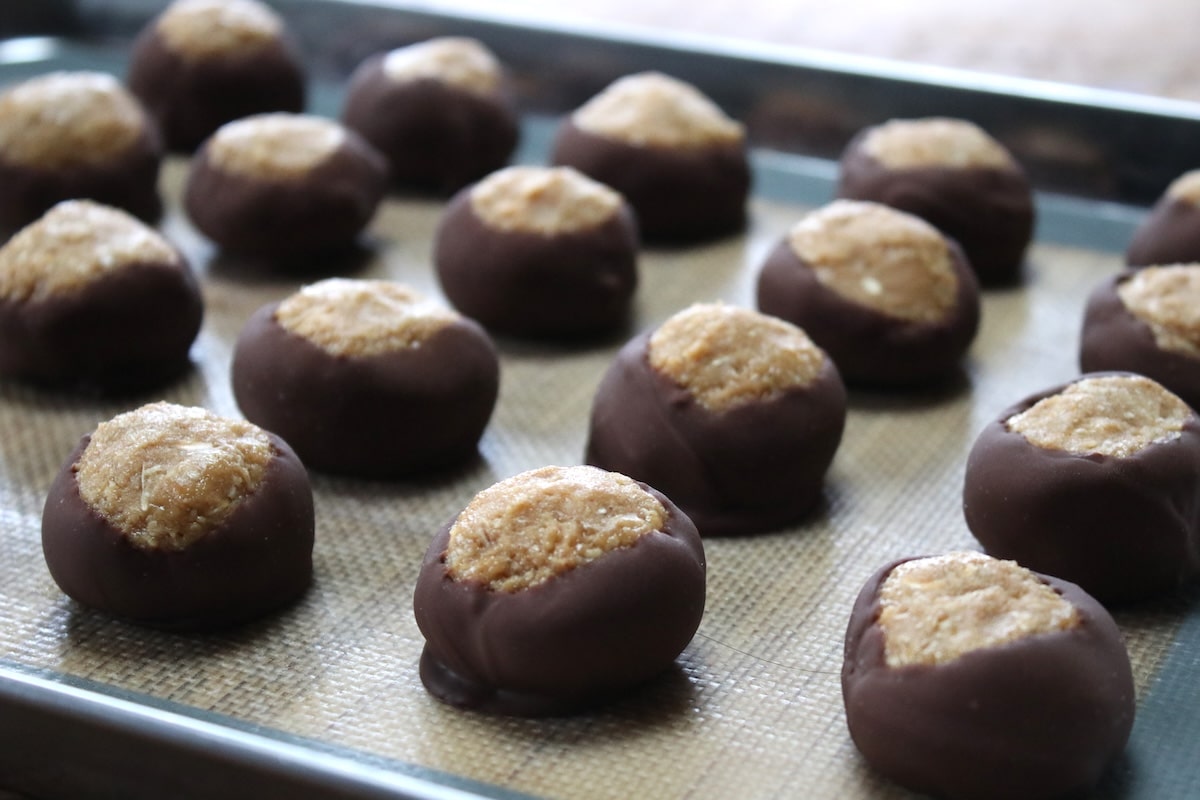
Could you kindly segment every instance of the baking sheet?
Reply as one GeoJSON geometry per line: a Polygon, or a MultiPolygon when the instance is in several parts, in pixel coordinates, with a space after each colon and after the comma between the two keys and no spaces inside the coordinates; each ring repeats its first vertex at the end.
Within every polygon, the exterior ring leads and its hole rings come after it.
{"type": "MultiPolygon", "coordinates": [[[[234,753],[263,748],[263,760],[340,772],[365,796],[417,796],[443,785],[491,796],[610,797],[775,797],[902,798],[910,794],[874,777],[858,759],[845,728],[838,681],[844,628],[853,598],[869,573],[895,557],[975,546],[961,518],[961,470],[974,436],[994,414],[1025,394],[1073,376],[1081,306],[1090,288],[1121,265],[1118,254],[1139,213],[1121,206],[1042,197],[1038,243],[1031,252],[1025,286],[984,294],[982,327],[959,384],[929,393],[851,394],[848,423],[819,514],[801,525],[754,538],[708,540],[709,594],[704,622],[673,673],[613,706],[578,718],[534,721],[486,717],[444,707],[425,695],[416,673],[421,638],[411,615],[411,595],[418,565],[432,533],[484,486],[528,468],[580,462],[592,392],[625,336],[594,346],[564,347],[501,340],[502,394],[475,464],[434,484],[367,482],[313,475],[318,517],[315,587],[298,606],[276,617],[227,633],[187,636],[144,630],[75,606],[58,592],[40,559],[39,514],[48,483],[78,438],[115,413],[159,397],[237,415],[227,381],[231,348],[240,326],[257,306],[295,291],[298,281],[239,278],[177,212],[186,161],[173,159],[162,176],[169,212],[162,229],[188,253],[203,282],[208,315],[193,354],[197,371],[163,392],[131,402],[99,403],[0,384],[0,667],[11,675],[0,688],[31,684],[83,707],[105,699],[101,717],[121,721],[139,712],[189,723],[183,742],[223,736],[234,753]]],[[[1200,601],[1193,592],[1117,615],[1134,661],[1140,712],[1130,748],[1099,794],[1104,797],[1194,797],[1200,778],[1193,743],[1200,732],[1200,601]]],[[[702,247],[644,252],[631,336],[694,301],[724,300],[752,306],[754,276],[767,251],[805,210],[831,197],[829,162],[762,152],[756,156],[756,193],[747,234],[702,247]]],[[[353,275],[397,279],[437,295],[429,257],[441,202],[391,197],[369,229],[374,255],[353,275]]],[[[0,786],[50,792],[46,776],[66,771],[61,796],[101,795],[138,774],[128,770],[70,785],[71,766],[49,758],[0,786]]],[[[32,61],[1,76],[82,62],[120,71],[115,50],[67,44],[54,51],[55,62],[32,61]]],[[[530,118],[521,159],[540,160],[553,120],[530,118]]],[[[173,786],[138,781],[146,796],[204,796],[193,779],[176,776],[173,786]]],[[[318,94],[318,108],[334,110],[336,88],[318,94]]]]}

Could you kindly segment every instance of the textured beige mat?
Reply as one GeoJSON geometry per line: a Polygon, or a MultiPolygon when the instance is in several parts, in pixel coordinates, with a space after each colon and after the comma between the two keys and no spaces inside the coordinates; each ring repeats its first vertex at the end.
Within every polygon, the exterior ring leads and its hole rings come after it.
{"type": "MultiPolygon", "coordinates": [[[[905,793],[872,777],[859,761],[846,733],[838,683],[843,631],[852,600],[866,577],[889,558],[974,546],[961,518],[960,485],[965,455],[977,431],[1000,409],[1027,393],[1072,376],[1079,315],[1088,287],[1119,266],[1116,257],[1044,245],[1033,250],[1027,287],[985,295],[983,327],[960,389],[931,396],[852,395],[848,427],[828,481],[825,508],[807,524],[754,539],[707,541],[710,580],[707,615],[674,674],[602,712],[565,720],[523,721],[461,713],[429,699],[416,676],[421,640],[411,614],[411,595],[420,559],[435,529],[486,485],[530,467],[580,461],[592,391],[621,341],[579,350],[501,342],[503,378],[499,406],[481,445],[482,460],[454,478],[430,485],[371,483],[317,476],[316,586],[296,608],[269,620],[220,635],[186,636],[143,630],[76,607],[60,594],[44,568],[39,545],[39,511],[49,481],[77,438],[124,407],[62,398],[10,385],[0,385],[0,658],[97,681],[291,734],[533,794],[567,797],[903,797],[905,793]]],[[[645,254],[634,327],[646,328],[693,301],[721,298],[748,305],[759,260],[803,209],[757,201],[749,235],[697,249],[645,254]]],[[[236,415],[226,376],[232,344],[240,325],[258,305],[293,291],[298,283],[236,280],[207,267],[208,246],[174,212],[164,228],[191,253],[204,281],[208,317],[194,353],[198,372],[163,395],[236,415]]],[[[391,200],[371,228],[382,250],[360,274],[394,278],[436,292],[429,261],[431,233],[441,208],[437,203],[391,200]]],[[[1170,643],[1180,610],[1167,606],[1121,616],[1144,693],[1170,643]]],[[[177,200],[184,167],[176,161],[165,176],[168,199],[177,200]]]]}

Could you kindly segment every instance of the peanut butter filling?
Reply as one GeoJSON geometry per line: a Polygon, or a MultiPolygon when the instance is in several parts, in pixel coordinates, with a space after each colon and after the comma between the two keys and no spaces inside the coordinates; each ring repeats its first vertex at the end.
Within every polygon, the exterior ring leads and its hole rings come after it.
{"type": "Polygon", "coordinates": [[[1014,169],[1015,163],[1008,151],[978,126],[965,120],[936,117],[912,120],[892,120],[872,129],[863,142],[863,147],[867,154],[889,169],[914,169],[928,167],[1014,169]]]}
{"type": "Polygon", "coordinates": [[[171,50],[188,59],[201,60],[231,54],[251,52],[263,47],[280,36],[284,26],[279,16],[267,6],[254,0],[176,0],[160,15],[156,24],[156,30],[171,50]]]}
{"type": "Polygon", "coordinates": [[[332,355],[344,357],[365,357],[418,348],[438,331],[461,318],[456,313],[441,306],[402,284],[378,280],[357,280],[334,278],[315,283],[288,297],[277,308],[273,319],[284,329],[311,342],[332,355]]]}
{"type": "Polygon", "coordinates": [[[1009,430],[1020,434],[1037,447],[1083,455],[1094,453],[1112,457],[1128,457],[1149,446],[1178,438],[1192,411],[1183,401],[1156,382],[1138,375],[1119,375],[1084,379],[1072,384],[1059,393],[1040,400],[1029,409],[1008,419],[1006,423],[1009,430]]]}
{"type": "Polygon", "coordinates": [[[531,233],[549,236],[572,233],[598,228],[617,213],[622,203],[621,194],[569,167],[516,166],[500,170],[485,178],[472,189],[470,195],[472,211],[489,227],[497,230],[531,233]]]}
{"type": "Polygon", "coordinates": [[[1147,267],[1138,271],[1129,279],[1118,284],[1117,291],[1119,298],[1129,312],[1149,327],[1159,348],[1195,358],[1200,358],[1200,264],[1147,267]]]}
{"type": "Polygon", "coordinates": [[[718,106],[691,85],[660,73],[646,72],[620,78],[577,110],[571,118],[578,128],[595,135],[614,139],[636,146],[690,148],[720,145],[740,144],[744,138],[744,127],[725,115],[718,106]]]}
{"type": "Polygon", "coordinates": [[[778,319],[755,311],[721,304],[695,304],[669,318],[651,336],[648,345],[648,360],[652,368],[689,392],[701,406],[713,412],[721,412],[749,403],[764,400],[789,390],[807,387],[816,380],[827,357],[800,328],[778,319]]]}
{"type": "Polygon", "coordinates": [[[501,67],[494,55],[480,41],[463,37],[440,37],[391,51],[385,57],[382,69],[390,81],[401,83],[425,79],[438,81],[470,93],[485,95],[496,91],[500,87],[501,67]]]}
{"type": "Polygon", "coordinates": [[[56,72],[33,78],[12,87],[0,95],[0,157],[9,162],[34,168],[52,170],[104,165],[128,151],[139,139],[146,127],[145,115],[136,99],[112,76],[95,72],[56,72]]]}
{"type": "Polygon", "coordinates": [[[940,232],[920,218],[876,203],[838,200],[807,216],[794,226],[789,233],[789,243],[794,253],[811,267],[820,283],[850,301],[908,322],[934,323],[943,320],[955,306],[958,283],[948,245],[940,232]]]}
{"type": "Polygon", "coordinates": [[[315,116],[280,113],[268,113],[230,122],[218,129],[206,147],[211,164],[223,171],[266,180],[285,180],[301,178],[329,159],[345,140],[345,130],[336,122],[315,116]]]}
{"type": "Polygon", "coordinates": [[[451,528],[445,558],[447,572],[454,580],[479,582],[494,591],[514,592],[529,588],[637,542],[641,537],[663,528],[669,514],[661,502],[628,477],[587,466],[563,467],[551,466],[519,474],[480,492],[459,515],[451,528]]]}
{"type": "Polygon", "coordinates": [[[154,230],[123,211],[85,200],[61,202],[39,219],[16,234],[0,250],[0,297],[16,302],[41,301],[58,294],[77,290],[106,274],[137,264],[183,265],[179,255],[166,240],[154,230]]]}
{"type": "Polygon", "coordinates": [[[218,417],[207,410],[157,402],[123,414],[99,425],[75,466],[80,497],[139,548],[146,550],[180,551],[219,527],[245,498],[253,494],[261,484],[274,451],[265,432],[248,422],[218,417]]]}
{"type": "Polygon", "coordinates": [[[1186,202],[1196,206],[1200,206],[1200,168],[1186,173],[1174,180],[1168,188],[1166,194],[1170,198],[1186,202]]]}
{"type": "Polygon", "coordinates": [[[944,555],[904,562],[891,571],[880,587],[880,626],[884,634],[885,661],[889,667],[945,664],[973,651],[997,647],[1032,636],[1068,630],[1081,624],[1077,608],[1029,571],[1013,561],[1003,561],[975,552],[955,552],[944,555]]]}

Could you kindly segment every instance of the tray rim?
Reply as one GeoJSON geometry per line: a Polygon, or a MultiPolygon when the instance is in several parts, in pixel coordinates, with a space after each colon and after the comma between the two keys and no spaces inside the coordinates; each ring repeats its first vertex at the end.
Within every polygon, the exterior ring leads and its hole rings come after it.
{"type": "MultiPolygon", "coordinates": [[[[820,49],[812,47],[755,41],[731,36],[680,31],[665,31],[643,26],[600,21],[543,20],[519,11],[476,8],[458,9],[427,0],[381,0],[388,9],[437,18],[523,29],[534,28],[550,33],[688,52],[699,52],[723,58],[779,64],[809,70],[855,75],[884,81],[920,84],[1097,108],[1108,108],[1128,113],[1200,120],[1200,102],[1062,82],[820,49]]],[[[376,4],[378,0],[278,0],[275,4],[287,9],[288,5],[323,3],[357,6],[376,4]]]]}
{"type": "MultiPolygon", "coordinates": [[[[559,96],[553,111],[566,113],[622,74],[657,68],[694,83],[747,126],[750,145],[836,159],[849,139],[862,128],[891,119],[941,115],[971,119],[1005,143],[1025,166],[1036,188],[1143,205],[1154,203],[1177,175],[1200,165],[1200,103],[1047,81],[711,35],[655,30],[635,26],[537,19],[515,11],[446,9],[429,0],[275,0],[279,9],[301,15],[312,8],[385,9],[415,26],[419,20],[428,27],[420,39],[447,25],[485,40],[511,69],[550,60],[569,45],[571,61],[588,62],[589,78],[564,107],[559,96]],[[757,119],[751,100],[780,89],[819,104],[817,115],[836,119],[837,131],[811,129],[813,110],[804,112],[806,119],[768,125],[757,119]],[[1070,161],[1076,153],[1091,149],[1094,160],[1081,169],[1070,161]],[[1091,170],[1105,169],[1105,185],[1091,186],[1091,170]],[[528,36],[548,47],[523,48],[528,36]],[[1026,141],[1048,135],[1049,139],[1036,145],[1026,141]]],[[[406,43],[384,34],[373,51],[406,43]]]]}
{"type": "MultiPolygon", "coordinates": [[[[796,129],[794,121],[760,142],[756,122],[749,123],[751,143],[825,157],[835,156],[855,131],[891,118],[941,114],[972,119],[1009,146],[1028,167],[1037,186],[1077,194],[1149,206],[1175,177],[1200,163],[1195,142],[1200,141],[1200,102],[991,73],[706,34],[663,31],[632,25],[535,18],[532,14],[493,8],[454,9],[432,0],[268,0],[286,17],[300,20],[315,10],[337,14],[350,22],[358,12],[387,15],[396,26],[367,26],[355,32],[366,54],[446,31],[484,39],[510,68],[554,57],[569,42],[572,62],[584,62],[595,79],[574,85],[576,105],[623,73],[659,67],[697,85],[744,122],[748,119],[738,106],[746,91],[728,76],[732,72],[754,74],[755,93],[803,84],[803,96],[822,104],[852,96],[855,102],[835,108],[837,131],[796,129]],[[1070,160],[1090,149],[1092,160],[1082,166],[1070,160]],[[396,36],[400,21],[421,35],[396,36]],[[1105,172],[1099,183],[1092,173],[1098,168],[1105,172]],[[735,71],[726,68],[731,60],[739,65],[735,71]]],[[[109,36],[130,37],[162,5],[154,0],[56,0],[76,10],[75,27],[109,36]]],[[[317,44],[308,55],[330,52],[328,25],[298,35],[302,44],[317,44]]],[[[560,84],[579,78],[555,75],[560,84]]],[[[558,106],[560,113],[575,106],[558,106]]]]}
{"type": "MultiPolygon", "coordinates": [[[[127,749],[130,745],[151,746],[170,761],[172,770],[210,770],[224,777],[235,797],[254,796],[253,790],[268,784],[287,788],[288,796],[303,800],[325,798],[402,798],[406,800],[472,800],[486,796],[471,790],[469,779],[361,753],[361,758],[348,757],[347,750],[241,722],[233,718],[195,708],[186,713],[174,710],[175,703],[0,658],[0,774],[19,770],[15,757],[43,743],[72,742],[82,736],[93,742],[108,740],[99,753],[87,754],[74,747],[58,756],[84,760],[92,771],[101,767],[111,773],[134,771],[145,762],[145,752],[127,749]],[[33,714],[41,718],[42,724],[29,724],[33,714]],[[108,762],[102,767],[95,763],[98,755],[108,762]]],[[[112,788],[70,784],[68,797],[111,796],[112,788]]],[[[158,797],[161,787],[152,784],[128,797],[158,797]]],[[[506,796],[489,793],[486,797],[525,797],[510,790],[506,796]]]]}

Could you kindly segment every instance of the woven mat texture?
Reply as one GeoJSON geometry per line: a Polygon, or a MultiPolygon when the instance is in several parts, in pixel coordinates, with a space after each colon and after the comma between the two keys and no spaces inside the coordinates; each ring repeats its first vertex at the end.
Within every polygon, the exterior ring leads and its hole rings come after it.
{"type": "MultiPolygon", "coordinates": [[[[889,798],[907,794],[873,777],[858,758],[845,730],[838,679],[844,628],[853,599],[869,574],[893,557],[975,547],[962,519],[960,493],[965,455],[980,428],[1011,401],[1076,374],[1074,355],[1081,309],[1089,287],[1119,266],[1117,256],[1041,245],[1031,252],[1029,282],[1020,289],[986,293],[981,333],[971,352],[965,384],[954,391],[900,396],[852,394],[847,430],[828,479],[823,510],[805,524],[755,538],[708,540],[709,590],[705,619],[674,673],[610,708],[566,720],[526,721],[464,713],[437,703],[424,692],[416,673],[421,642],[410,603],[419,561],[434,531],[483,487],[528,468],[580,462],[592,392],[621,341],[581,349],[500,341],[503,389],[477,463],[444,482],[392,484],[313,476],[318,520],[315,585],[299,605],[277,617],[230,632],[190,637],[141,629],[76,606],[60,593],[45,570],[38,537],[45,489],[75,442],[98,423],[142,401],[107,405],[0,384],[0,659],[86,678],[274,730],[536,795],[563,797],[796,797],[889,798]]],[[[751,306],[755,275],[764,255],[804,208],[756,200],[748,234],[699,248],[644,253],[633,331],[655,325],[693,301],[723,300],[751,306]]],[[[208,316],[194,352],[196,373],[157,396],[237,415],[228,382],[231,348],[242,323],[258,306],[298,289],[298,282],[249,280],[212,261],[211,249],[179,215],[177,205],[186,165],[174,160],[163,178],[171,210],[163,229],[188,252],[203,281],[208,316]]],[[[393,278],[437,294],[430,263],[431,238],[442,204],[391,199],[370,228],[378,251],[358,276],[393,278]]],[[[1151,684],[1182,613],[1176,603],[1121,615],[1141,693],[1151,684]]]]}

